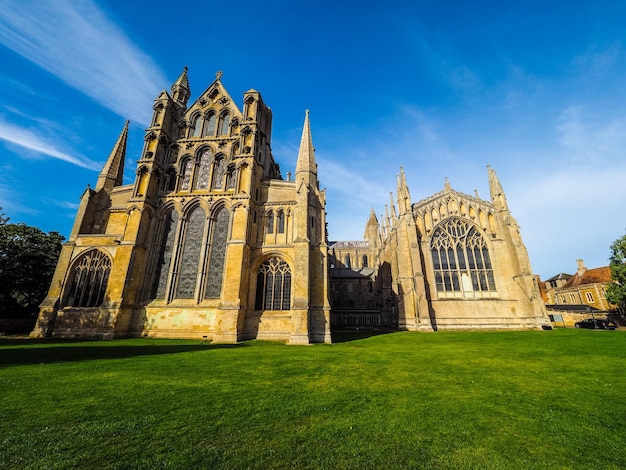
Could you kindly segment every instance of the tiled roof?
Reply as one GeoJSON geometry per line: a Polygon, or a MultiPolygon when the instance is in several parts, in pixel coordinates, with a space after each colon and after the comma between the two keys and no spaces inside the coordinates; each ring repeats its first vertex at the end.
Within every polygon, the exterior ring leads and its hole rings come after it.
{"type": "Polygon", "coordinates": [[[603,267],[590,269],[585,271],[581,274],[578,273],[571,277],[568,281],[563,287],[564,288],[574,287],[587,284],[604,283],[611,282],[611,276],[610,267],[607,266],[603,267]]]}
{"type": "Polygon", "coordinates": [[[572,276],[571,274],[564,273],[560,273],[546,280],[545,282],[547,282],[565,279],[565,280],[569,280],[572,276]]]}

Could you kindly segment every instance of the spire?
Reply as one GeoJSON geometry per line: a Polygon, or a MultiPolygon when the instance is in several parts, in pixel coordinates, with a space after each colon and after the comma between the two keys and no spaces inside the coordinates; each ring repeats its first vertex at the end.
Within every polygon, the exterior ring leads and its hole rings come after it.
{"type": "Polygon", "coordinates": [[[306,110],[305,118],[301,141],[298,156],[296,167],[296,181],[303,180],[311,186],[317,186],[317,166],[314,153],[315,152],[312,141],[309,118],[309,110],[306,110]]]}
{"type": "Polygon", "coordinates": [[[377,218],[373,207],[372,206],[370,213],[369,220],[368,218],[367,226],[374,226],[378,227],[379,225],[378,219],[377,218]]]}
{"type": "Polygon", "coordinates": [[[393,198],[393,193],[391,192],[389,193],[390,201],[390,208],[391,220],[394,221],[396,220],[397,216],[395,204],[393,198]]]}
{"type": "Polygon", "coordinates": [[[492,202],[497,209],[505,211],[509,211],[504,191],[500,183],[495,171],[487,164],[488,172],[488,176],[490,193],[490,197],[492,202]]]}
{"type": "Polygon", "coordinates": [[[173,99],[182,104],[186,106],[191,93],[189,85],[187,72],[189,68],[185,66],[182,73],[179,77],[173,84],[171,88],[172,95],[173,99]]]}
{"type": "Polygon", "coordinates": [[[99,176],[95,189],[97,191],[104,189],[107,191],[111,191],[114,187],[122,185],[123,181],[124,165],[126,150],[128,131],[129,121],[127,120],[121,133],[104,167],[99,176]]]}
{"type": "Polygon", "coordinates": [[[410,199],[410,195],[407,183],[406,182],[406,178],[402,165],[400,168],[400,173],[397,178],[397,193],[398,207],[399,215],[401,216],[405,214],[411,210],[410,208],[411,204],[410,199]]]}

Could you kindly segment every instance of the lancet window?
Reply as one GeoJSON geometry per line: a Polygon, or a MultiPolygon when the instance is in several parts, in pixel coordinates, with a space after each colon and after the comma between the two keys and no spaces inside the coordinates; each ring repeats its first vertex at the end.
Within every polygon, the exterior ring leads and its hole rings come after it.
{"type": "Polygon", "coordinates": [[[274,215],[273,211],[270,211],[268,214],[267,225],[267,233],[269,234],[274,232],[274,215]]]}
{"type": "Polygon", "coordinates": [[[291,273],[289,265],[283,260],[278,257],[271,257],[261,264],[257,276],[257,281],[255,305],[255,310],[289,310],[291,298],[291,273]]]}
{"type": "Polygon", "coordinates": [[[202,136],[207,136],[211,137],[215,135],[217,120],[215,113],[210,113],[205,119],[204,125],[203,127],[202,136]]]}
{"type": "Polygon", "coordinates": [[[225,160],[223,156],[219,156],[215,159],[213,176],[212,183],[212,189],[221,189],[223,188],[225,172],[225,160]]]}
{"type": "Polygon", "coordinates": [[[111,263],[110,259],[106,254],[99,250],[92,250],[80,256],[76,262],[72,271],[73,275],[67,300],[67,305],[73,307],[98,307],[102,305],[105,295],[111,268],[111,263]]]}
{"type": "Polygon", "coordinates": [[[222,136],[226,136],[230,133],[229,132],[230,117],[228,113],[222,113],[219,128],[219,133],[218,135],[222,136]]]}
{"type": "Polygon", "coordinates": [[[474,291],[495,291],[494,277],[488,248],[484,238],[474,224],[463,219],[454,217],[446,220],[437,227],[432,236],[431,247],[436,287],[438,291],[450,292],[459,291],[469,292],[474,291]]]}
{"type": "Polygon", "coordinates": [[[188,158],[183,161],[181,175],[182,173],[182,182],[181,180],[180,190],[187,191],[190,189],[192,172],[193,166],[190,159],[188,158]]]}
{"type": "Polygon", "coordinates": [[[200,161],[198,169],[198,173],[195,185],[195,189],[204,190],[208,189],[209,185],[209,181],[211,169],[211,164],[213,160],[213,153],[209,150],[205,150],[200,157],[200,161]]]}
{"type": "Polygon", "coordinates": [[[285,215],[283,211],[282,210],[278,212],[277,219],[277,233],[284,233],[285,229],[285,215]]]}
{"type": "Polygon", "coordinates": [[[202,125],[203,121],[202,117],[199,115],[192,120],[192,126],[191,137],[199,137],[201,134],[202,125]]]}

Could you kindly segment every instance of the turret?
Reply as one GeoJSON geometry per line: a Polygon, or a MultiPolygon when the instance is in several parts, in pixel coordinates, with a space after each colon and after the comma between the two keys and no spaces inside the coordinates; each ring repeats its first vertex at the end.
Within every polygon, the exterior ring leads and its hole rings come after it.
{"type": "Polygon", "coordinates": [[[185,107],[191,94],[189,85],[187,72],[188,68],[185,66],[183,71],[177,80],[175,81],[171,87],[171,91],[172,97],[175,101],[185,107]]]}
{"type": "Polygon", "coordinates": [[[401,216],[411,211],[410,205],[411,207],[410,195],[406,180],[405,174],[403,168],[404,167],[400,167],[400,173],[397,179],[397,188],[398,210],[400,216],[401,216]]]}

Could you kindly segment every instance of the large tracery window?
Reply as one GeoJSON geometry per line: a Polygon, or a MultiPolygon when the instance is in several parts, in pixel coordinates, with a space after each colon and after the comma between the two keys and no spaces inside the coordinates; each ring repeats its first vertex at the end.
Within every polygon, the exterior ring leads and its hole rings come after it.
{"type": "Polygon", "coordinates": [[[221,293],[225,260],[226,245],[228,236],[229,212],[226,208],[222,207],[218,212],[215,218],[213,229],[213,233],[210,248],[210,256],[206,286],[205,298],[219,298],[221,293]]]}
{"type": "Polygon", "coordinates": [[[73,272],[73,276],[67,300],[67,305],[73,307],[98,307],[103,303],[111,268],[111,262],[109,256],[98,250],[91,250],[81,256],[74,266],[73,272]]]}
{"type": "Polygon", "coordinates": [[[199,207],[195,207],[189,215],[186,225],[183,250],[180,263],[180,271],[178,275],[178,283],[176,293],[176,297],[181,299],[190,298],[194,299],[198,272],[198,268],[202,246],[204,227],[206,216],[204,210],[199,207]]]}
{"type": "Polygon", "coordinates": [[[166,293],[166,288],[175,240],[176,229],[178,221],[178,212],[170,210],[164,219],[162,227],[162,234],[158,257],[156,262],[155,281],[153,287],[152,298],[164,298],[166,293]]]}
{"type": "Polygon", "coordinates": [[[255,310],[289,310],[291,297],[291,273],[288,263],[277,257],[271,257],[261,264],[257,276],[255,310]]]}
{"type": "Polygon", "coordinates": [[[488,249],[484,237],[471,222],[458,218],[450,218],[441,223],[432,234],[431,249],[437,291],[448,292],[495,291],[495,282],[488,249]]]}

